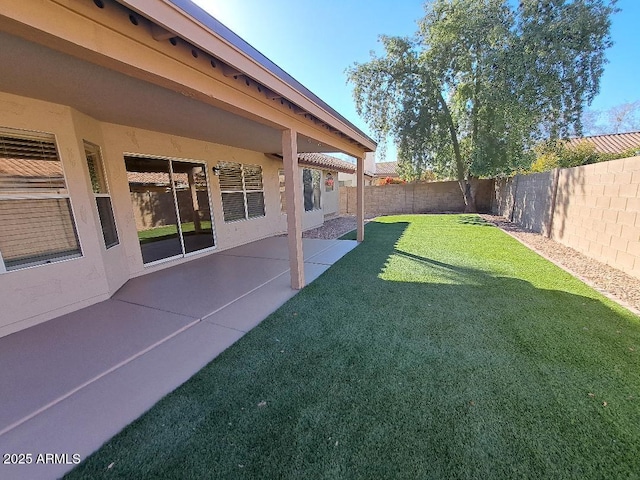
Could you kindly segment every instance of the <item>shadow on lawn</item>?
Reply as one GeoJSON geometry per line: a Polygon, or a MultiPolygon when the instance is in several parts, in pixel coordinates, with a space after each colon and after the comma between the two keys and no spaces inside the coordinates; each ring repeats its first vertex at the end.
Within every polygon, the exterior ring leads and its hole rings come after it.
{"type": "Polygon", "coordinates": [[[459,218],[458,223],[467,225],[486,226],[494,226],[491,223],[476,215],[460,215],[459,218]]]}

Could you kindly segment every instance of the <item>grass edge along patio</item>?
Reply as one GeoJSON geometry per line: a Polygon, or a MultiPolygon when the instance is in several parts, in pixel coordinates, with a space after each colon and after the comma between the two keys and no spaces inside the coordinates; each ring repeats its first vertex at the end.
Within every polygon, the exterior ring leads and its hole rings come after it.
{"type": "Polygon", "coordinates": [[[367,239],[238,342],[108,443],[70,474],[69,478],[434,478],[632,478],[640,468],[640,319],[476,216],[462,215],[384,216],[366,225],[367,239]]]}

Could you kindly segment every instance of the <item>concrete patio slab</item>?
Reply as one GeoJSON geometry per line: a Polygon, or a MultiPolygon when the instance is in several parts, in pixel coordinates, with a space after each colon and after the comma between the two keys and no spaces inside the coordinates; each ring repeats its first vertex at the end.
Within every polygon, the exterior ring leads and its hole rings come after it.
{"type": "MultiPolygon", "coordinates": [[[[266,258],[288,261],[288,246],[286,236],[272,237],[261,240],[220,252],[223,255],[239,256],[257,258],[266,258]]],[[[303,239],[303,255],[305,260],[317,254],[339,240],[303,239]]]]}
{"type": "MultiPolygon", "coordinates": [[[[112,299],[16,333],[0,339],[0,390],[3,407],[0,411],[0,453],[34,453],[79,454],[83,459],[168,393],[176,388],[298,292],[290,288],[286,237],[274,237],[198,259],[130,280],[112,299]]],[[[310,283],[328,269],[330,265],[356,246],[357,242],[304,239],[306,281],[310,283]]],[[[58,465],[0,465],[0,479],[57,478],[75,466],[72,461],[58,465]]]]}
{"type": "Polygon", "coordinates": [[[305,261],[308,263],[321,264],[328,265],[332,265],[358,245],[356,241],[338,240],[326,248],[311,256],[305,261]]]}
{"type": "Polygon", "coordinates": [[[240,293],[245,293],[254,289],[274,278],[287,272],[289,267],[288,261],[257,257],[236,256],[213,254],[203,258],[132,279],[123,286],[112,298],[119,300],[146,306],[161,310],[200,318],[222,307],[236,299],[240,293]]]}
{"type": "Polygon", "coordinates": [[[171,335],[195,322],[197,318],[159,311],[113,300],[108,300],[99,304],[91,306],[0,339],[0,385],[2,404],[0,411],[0,433],[16,422],[35,412],[140,352],[162,341],[171,335]]]}
{"type": "MultiPolygon", "coordinates": [[[[242,336],[243,332],[201,322],[113,372],[88,385],[64,401],[53,406],[24,424],[0,437],[0,452],[67,453],[70,459],[74,453],[84,459],[110,438],[153,406],[156,402],[179,386],[242,336]]],[[[0,465],[0,479],[46,480],[60,477],[73,468],[74,464],[50,465],[0,465]]],[[[191,404],[188,408],[197,408],[191,404]]]]}

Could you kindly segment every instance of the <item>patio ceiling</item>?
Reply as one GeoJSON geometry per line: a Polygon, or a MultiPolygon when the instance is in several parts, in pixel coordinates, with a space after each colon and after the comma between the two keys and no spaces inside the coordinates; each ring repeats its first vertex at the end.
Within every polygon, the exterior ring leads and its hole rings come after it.
{"type": "MultiPolygon", "coordinates": [[[[2,65],[12,65],[0,74],[0,90],[19,95],[70,106],[100,121],[120,124],[262,152],[282,153],[281,129],[215,107],[166,88],[125,75],[6,33],[0,31],[0,61],[2,65]]],[[[311,152],[332,152],[335,148],[302,136],[298,143],[300,151],[311,152]]]]}

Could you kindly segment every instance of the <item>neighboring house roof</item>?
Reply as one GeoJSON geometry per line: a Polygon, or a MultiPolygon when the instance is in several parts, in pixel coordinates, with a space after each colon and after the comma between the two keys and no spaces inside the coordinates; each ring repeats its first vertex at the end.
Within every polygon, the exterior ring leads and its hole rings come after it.
{"type": "Polygon", "coordinates": [[[398,161],[392,162],[379,162],[375,163],[375,177],[395,177],[399,176],[397,172],[398,161]]]}
{"type": "Polygon", "coordinates": [[[46,177],[50,178],[55,177],[63,178],[62,166],[60,162],[41,160],[24,159],[4,158],[0,158],[0,174],[7,177],[11,176],[16,177],[46,177]]]}
{"type": "Polygon", "coordinates": [[[593,144],[597,152],[604,153],[621,153],[626,150],[637,147],[640,147],[640,132],[630,132],[624,133],[599,135],[583,137],[572,138],[568,140],[568,146],[575,146],[581,143],[585,142],[593,144]]]}
{"type": "Polygon", "coordinates": [[[298,155],[298,160],[300,164],[319,167],[330,170],[335,170],[340,172],[352,174],[356,172],[356,165],[353,164],[328,155],[317,153],[303,153],[298,155]]]}
{"type": "MultiPolygon", "coordinates": [[[[148,185],[150,184],[157,185],[170,185],[170,180],[168,172],[165,173],[161,172],[131,172],[127,171],[127,179],[129,183],[148,185]]],[[[186,174],[182,173],[174,173],[174,179],[177,184],[188,184],[188,179],[186,174]]]]}

